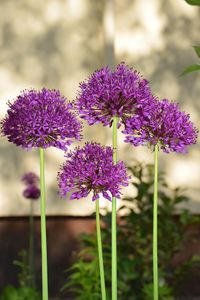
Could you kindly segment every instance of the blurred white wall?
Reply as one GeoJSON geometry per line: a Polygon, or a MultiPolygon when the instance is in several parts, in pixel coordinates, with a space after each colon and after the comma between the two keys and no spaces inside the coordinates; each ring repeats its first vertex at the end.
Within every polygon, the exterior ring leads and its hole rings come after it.
{"type": "MultiPolygon", "coordinates": [[[[70,100],[75,99],[79,83],[85,79],[91,72],[110,62],[111,65],[123,61],[140,71],[143,76],[149,80],[153,91],[160,97],[178,101],[183,109],[190,113],[193,121],[199,128],[200,104],[200,73],[195,73],[183,77],[179,77],[180,72],[190,64],[198,62],[193,50],[192,46],[200,43],[200,8],[188,6],[184,0],[114,0],[111,6],[107,0],[105,5],[103,0],[96,1],[88,0],[0,0],[1,15],[0,22],[0,96],[1,102],[0,117],[3,118],[7,109],[6,101],[14,99],[24,88],[58,88],[70,100]]],[[[21,194],[23,189],[20,179],[25,172],[34,171],[39,175],[38,150],[26,152],[7,142],[5,138],[1,137],[0,152],[0,215],[23,215],[29,213],[29,201],[22,198],[21,194]]],[[[200,149],[199,144],[189,148],[189,153],[185,155],[173,154],[160,154],[160,168],[166,171],[168,180],[173,187],[179,185],[187,186],[190,197],[189,208],[194,212],[200,212],[200,149]]],[[[88,199],[76,201],[61,200],[57,193],[56,175],[60,165],[63,161],[63,152],[52,148],[46,151],[47,209],[48,214],[84,215],[93,212],[94,204],[88,199]]],[[[120,144],[119,157],[130,164],[134,158],[144,162],[153,162],[153,156],[150,150],[142,148],[134,148],[124,143],[120,137],[120,144]]],[[[90,127],[86,125],[84,131],[84,141],[93,140],[107,145],[111,145],[111,129],[106,129],[100,125],[90,127]]],[[[39,213],[39,202],[35,208],[39,213]]],[[[106,201],[102,201],[102,206],[107,205],[106,201]]],[[[124,193],[131,193],[130,189],[124,193]]]]}

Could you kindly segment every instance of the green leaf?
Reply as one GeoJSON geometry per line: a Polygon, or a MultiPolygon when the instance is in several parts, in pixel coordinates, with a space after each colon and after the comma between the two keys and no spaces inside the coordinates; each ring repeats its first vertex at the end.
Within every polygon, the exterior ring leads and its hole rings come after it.
{"type": "Polygon", "coordinates": [[[193,5],[200,5],[200,0],[185,0],[188,4],[193,5]]]}
{"type": "Polygon", "coordinates": [[[195,51],[198,57],[200,58],[200,46],[194,46],[195,51]]]}
{"type": "Polygon", "coordinates": [[[186,68],[180,75],[180,76],[196,71],[200,71],[200,65],[199,64],[195,64],[193,65],[192,65],[186,68]]]}
{"type": "Polygon", "coordinates": [[[4,288],[2,293],[0,297],[1,300],[16,300],[18,299],[18,295],[17,290],[14,286],[9,285],[4,288]]]}

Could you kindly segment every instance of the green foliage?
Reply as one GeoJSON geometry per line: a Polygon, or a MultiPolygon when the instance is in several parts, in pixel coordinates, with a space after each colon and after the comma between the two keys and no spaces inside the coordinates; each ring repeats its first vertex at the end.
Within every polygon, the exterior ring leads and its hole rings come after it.
{"type": "MultiPolygon", "coordinates": [[[[191,65],[185,68],[183,72],[180,74],[181,76],[192,72],[199,71],[200,71],[200,64],[195,64],[191,65]]],[[[195,51],[195,52],[200,59],[200,46],[195,46],[193,47],[195,51]]]]}
{"type": "MultiPolygon", "coordinates": [[[[137,164],[129,169],[133,179],[131,183],[136,192],[136,196],[123,199],[122,205],[119,210],[123,216],[118,219],[118,298],[121,300],[148,300],[152,299],[152,229],[153,209],[152,205],[153,193],[153,165],[148,165],[137,164]],[[122,212],[126,211],[125,216],[122,212]]],[[[175,282],[175,272],[173,272],[170,264],[172,258],[176,252],[180,250],[184,239],[184,229],[188,222],[192,222],[193,218],[186,210],[178,217],[174,216],[180,204],[188,200],[184,193],[184,189],[179,188],[171,189],[167,184],[163,174],[160,174],[159,179],[158,229],[159,263],[159,280],[160,300],[173,300],[173,287],[169,287],[169,282],[175,282]]],[[[82,246],[76,261],[67,272],[69,275],[63,290],[73,291],[75,300],[91,299],[96,300],[101,299],[100,293],[96,238],[96,233],[82,236],[82,246]]],[[[109,212],[105,217],[102,218],[104,225],[102,230],[103,247],[106,282],[108,294],[108,300],[111,293],[110,289],[111,285],[111,256],[110,252],[111,238],[111,217],[109,212]]],[[[195,218],[196,223],[199,219],[195,218]]]]}
{"type": "MultiPolygon", "coordinates": [[[[191,65],[185,68],[181,74],[180,74],[181,76],[192,72],[199,71],[200,71],[200,64],[195,64],[191,65]]],[[[200,0],[185,0],[188,4],[193,5],[195,5],[200,6],[200,0]]],[[[196,53],[199,58],[200,58],[200,46],[194,46],[195,53],[196,53]]]]}
{"type": "Polygon", "coordinates": [[[19,267],[20,269],[20,271],[18,275],[18,281],[20,286],[23,287],[30,287],[31,285],[32,280],[32,276],[30,271],[29,262],[29,258],[27,252],[28,251],[23,250],[18,254],[19,256],[19,260],[16,260],[12,263],[15,265],[19,267]]]}
{"type": "Polygon", "coordinates": [[[200,71],[200,64],[194,64],[192,65],[191,65],[184,69],[184,71],[180,74],[183,75],[193,72],[198,71],[200,71]]]}
{"type": "Polygon", "coordinates": [[[25,286],[17,288],[13,286],[9,285],[6,287],[5,287],[0,297],[0,300],[40,300],[40,298],[38,292],[33,288],[29,287],[25,287],[25,286]]]}
{"type": "Polygon", "coordinates": [[[15,287],[11,285],[6,286],[3,290],[2,294],[0,296],[0,300],[39,300],[41,299],[39,294],[37,290],[31,286],[31,278],[28,261],[28,255],[26,251],[22,250],[19,254],[19,260],[16,260],[12,263],[20,268],[20,270],[18,276],[19,287],[15,287]]]}
{"type": "MultiPolygon", "coordinates": [[[[82,250],[79,252],[77,261],[67,270],[68,275],[69,274],[67,283],[62,287],[61,291],[68,290],[76,294],[76,300],[82,300],[89,299],[87,300],[101,299],[101,292],[99,284],[99,269],[97,252],[97,242],[96,235],[91,235],[83,234],[81,236],[82,250]]],[[[104,255],[105,263],[107,260],[107,253],[110,249],[105,244],[104,251],[104,255]]],[[[105,274],[106,279],[108,278],[108,274],[109,273],[105,274]]],[[[110,253],[108,261],[110,262],[110,253]]],[[[109,295],[107,295],[107,299],[109,300],[109,295]]]]}
{"type": "MultiPolygon", "coordinates": [[[[197,55],[200,58],[200,46],[194,46],[194,48],[197,55]]],[[[200,0],[199,0],[200,1],[200,0]]],[[[200,2],[199,3],[200,3],[200,2]]]]}
{"type": "Polygon", "coordinates": [[[199,5],[200,7],[200,0],[185,0],[188,4],[193,5],[199,5]]]}
{"type": "MultiPolygon", "coordinates": [[[[172,295],[172,289],[166,285],[164,285],[159,287],[159,295],[160,299],[167,300],[172,300],[175,298],[172,295]]],[[[146,284],[143,290],[144,295],[144,299],[147,300],[152,299],[153,291],[153,285],[151,284],[147,285],[146,284]]]]}

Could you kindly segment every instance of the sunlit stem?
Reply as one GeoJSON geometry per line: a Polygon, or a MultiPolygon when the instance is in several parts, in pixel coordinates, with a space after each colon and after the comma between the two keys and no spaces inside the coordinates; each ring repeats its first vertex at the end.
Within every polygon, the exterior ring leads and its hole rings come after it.
{"type": "Polygon", "coordinates": [[[35,258],[34,247],[34,200],[31,199],[30,202],[30,208],[29,225],[29,262],[30,280],[30,285],[31,287],[35,287],[35,266],[34,262],[35,258]]]}
{"type": "Polygon", "coordinates": [[[157,244],[158,236],[157,230],[158,224],[158,210],[157,212],[158,204],[158,145],[155,145],[154,154],[154,188],[153,207],[153,288],[154,300],[158,300],[158,242],[157,244]]]}
{"type": "MultiPolygon", "coordinates": [[[[117,300],[117,220],[116,203],[116,199],[114,196],[112,199],[112,300],[117,300]]],[[[113,155],[113,161],[115,165],[117,162],[117,133],[118,117],[114,117],[113,120],[112,135],[113,155]]]]}
{"type": "Polygon", "coordinates": [[[104,269],[103,256],[102,243],[101,232],[100,221],[99,204],[99,199],[97,199],[96,202],[96,222],[97,240],[98,252],[99,262],[100,280],[101,286],[101,290],[102,300],[106,300],[106,295],[105,280],[104,269]]]}
{"type": "Polygon", "coordinates": [[[44,163],[44,151],[41,147],[40,150],[40,183],[41,197],[40,201],[41,219],[41,240],[42,260],[42,300],[48,300],[48,279],[47,260],[47,250],[46,231],[46,214],[45,185],[44,163]]]}

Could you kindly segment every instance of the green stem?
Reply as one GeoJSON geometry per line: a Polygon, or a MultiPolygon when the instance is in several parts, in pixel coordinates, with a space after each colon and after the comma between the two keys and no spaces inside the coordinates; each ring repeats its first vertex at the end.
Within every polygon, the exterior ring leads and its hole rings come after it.
{"type": "MultiPolygon", "coordinates": [[[[112,199],[112,300],[117,300],[117,218],[116,203],[116,199],[114,196],[112,199]]],[[[113,129],[112,134],[113,154],[113,161],[115,165],[117,162],[117,131],[118,117],[114,117],[113,120],[113,129]]]]}
{"type": "Polygon", "coordinates": [[[158,206],[158,145],[155,145],[154,156],[154,189],[153,208],[153,288],[154,300],[158,300],[158,242],[157,244],[158,237],[157,228],[158,224],[157,220],[158,218],[158,214],[157,210],[158,206]]]}
{"type": "Polygon", "coordinates": [[[104,270],[103,257],[102,244],[101,233],[100,222],[99,205],[99,199],[97,199],[96,202],[96,222],[97,240],[98,249],[99,265],[100,274],[101,290],[102,300],[106,300],[106,296],[105,279],[104,270]]]}
{"type": "Polygon", "coordinates": [[[35,257],[34,252],[34,200],[31,199],[30,202],[30,208],[29,225],[29,262],[30,280],[30,285],[31,287],[35,287],[35,272],[34,261],[35,257]]]}
{"type": "Polygon", "coordinates": [[[41,147],[40,150],[40,181],[41,199],[40,203],[41,215],[41,240],[42,260],[42,300],[48,300],[48,280],[47,261],[47,250],[46,231],[46,215],[45,186],[44,164],[44,151],[41,147]]]}

